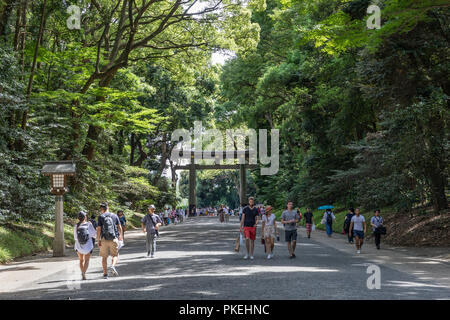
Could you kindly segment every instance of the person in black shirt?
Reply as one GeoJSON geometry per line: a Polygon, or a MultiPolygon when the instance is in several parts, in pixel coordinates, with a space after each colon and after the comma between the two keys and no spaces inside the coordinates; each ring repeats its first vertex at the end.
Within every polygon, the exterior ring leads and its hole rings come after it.
{"type": "Polygon", "coordinates": [[[306,213],[304,215],[305,221],[305,225],[307,233],[307,237],[310,238],[313,222],[313,214],[310,209],[311,208],[307,208],[306,211],[306,213]]]}
{"type": "Polygon", "coordinates": [[[349,231],[350,226],[352,217],[355,215],[355,212],[353,208],[349,208],[348,212],[346,215],[343,228],[348,237],[348,242],[352,244],[354,242],[353,239],[353,234],[350,234],[349,231]]]}
{"type": "Polygon", "coordinates": [[[248,259],[248,256],[252,260],[254,259],[253,255],[254,251],[254,242],[256,238],[256,229],[258,222],[259,218],[259,214],[258,210],[254,205],[254,198],[250,196],[249,201],[249,205],[243,209],[242,217],[240,225],[240,231],[244,233],[246,245],[247,254],[245,255],[244,259],[248,259]]]}
{"type": "MultiPolygon", "coordinates": [[[[97,215],[93,214],[91,215],[91,219],[89,220],[92,224],[95,230],[96,228],[97,230],[97,225],[96,216],[97,215]]],[[[96,239],[94,238],[92,238],[92,241],[95,248],[95,243],[96,239]]]]}

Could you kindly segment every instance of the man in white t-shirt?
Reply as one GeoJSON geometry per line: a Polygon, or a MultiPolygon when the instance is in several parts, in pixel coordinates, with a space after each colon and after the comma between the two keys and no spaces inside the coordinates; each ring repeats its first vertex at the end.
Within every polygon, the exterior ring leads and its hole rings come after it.
{"type": "Polygon", "coordinates": [[[356,250],[357,254],[360,254],[364,239],[364,235],[366,231],[366,224],[364,216],[360,215],[360,211],[358,207],[355,210],[355,215],[352,217],[349,231],[349,235],[353,233],[353,235],[355,239],[356,250]]]}
{"type": "Polygon", "coordinates": [[[229,211],[227,207],[225,205],[224,210],[224,214],[225,222],[228,223],[229,221],[229,211]]]}
{"type": "Polygon", "coordinates": [[[166,208],[163,213],[163,219],[164,225],[168,225],[169,223],[169,210],[170,209],[166,208]]]}

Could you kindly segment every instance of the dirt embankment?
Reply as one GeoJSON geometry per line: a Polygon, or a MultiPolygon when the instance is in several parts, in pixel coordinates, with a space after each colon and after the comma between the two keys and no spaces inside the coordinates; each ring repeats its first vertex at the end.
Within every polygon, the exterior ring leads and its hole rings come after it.
{"type": "Polygon", "coordinates": [[[450,247],[450,209],[438,215],[434,214],[431,210],[422,210],[403,214],[399,213],[391,214],[384,214],[385,225],[387,229],[387,233],[384,237],[383,242],[396,246],[417,247],[450,247]]]}

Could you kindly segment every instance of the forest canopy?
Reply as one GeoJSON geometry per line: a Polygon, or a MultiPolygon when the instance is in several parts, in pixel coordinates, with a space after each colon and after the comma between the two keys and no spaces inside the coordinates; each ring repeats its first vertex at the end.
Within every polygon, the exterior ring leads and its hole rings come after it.
{"type": "MultiPolygon", "coordinates": [[[[288,198],[300,205],[313,206],[328,203],[361,206],[368,209],[391,206],[403,212],[418,206],[432,206],[436,213],[448,208],[449,172],[450,13],[448,1],[438,0],[253,0],[249,1],[231,0],[0,0],[0,220],[20,220],[53,219],[53,205],[48,179],[38,174],[43,162],[51,160],[72,160],[77,162],[77,174],[70,182],[70,191],[66,197],[65,213],[73,215],[80,210],[96,210],[101,201],[108,201],[112,207],[142,210],[149,203],[179,205],[186,196],[187,174],[177,175],[169,155],[175,146],[170,134],[177,128],[190,128],[200,119],[207,128],[280,129],[280,169],[276,175],[262,177],[257,169],[248,174],[249,192],[261,202],[283,207],[288,198]],[[379,28],[368,29],[367,20],[374,14],[367,11],[369,5],[378,5],[381,14],[379,28]],[[211,62],[212,54],[233,52],[223,66],[211,62]],[[71,28],[74,11],[67,11],[72,4],[80,8],[79,28],[71,28]]],[[[238,201],[238,175],[230,171],[201,174],[197,180],[197,203],[206,206],[224,203],[235,207],[238,201]]]]}

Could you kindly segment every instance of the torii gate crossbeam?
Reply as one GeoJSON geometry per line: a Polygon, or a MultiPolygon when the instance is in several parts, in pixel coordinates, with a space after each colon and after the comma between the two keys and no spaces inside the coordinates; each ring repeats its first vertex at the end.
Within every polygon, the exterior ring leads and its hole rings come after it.
{"type": "MultiPolygon", "coordinates": [[[[174,170],[189,170],[189,214],[192,215],[194,206],[196,208],[196,170],[222,170],[222,169],[239,170],[240,174],[240,186],[239,194],[241,207],[245,205],[247,200],[247,191],[246,170],[259,168],[257,164],[240,163],[238,164],[221,164],[205,165],[195,164],[195,159],[203,159],[204,151],[195,151],[191,151],[191,163],[187,165],[175,165],[174,170]]],[[[227,159],[231,159],[230,154],[235,159],[237,158],[244,159],[245,162],[248,162],[250,151],[248,150],[235,150],[231,151],[222,151],[222,155],[226,155],[227,159]]],[[[211,159],[216,157],[215,151],[205,151],[211,154],[211,159]]]]}

